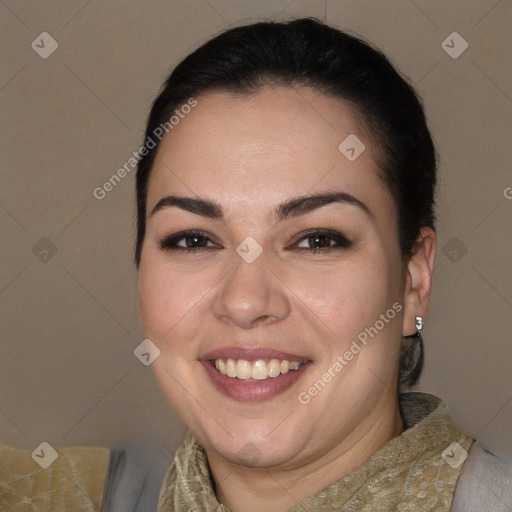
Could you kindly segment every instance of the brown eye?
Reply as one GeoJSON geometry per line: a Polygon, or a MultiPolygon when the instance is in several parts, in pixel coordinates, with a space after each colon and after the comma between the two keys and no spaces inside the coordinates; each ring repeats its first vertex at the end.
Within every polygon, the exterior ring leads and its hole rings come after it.
{"type": "Polygon", "coordinates": [[[311,248],[317,248],[330,247],[333,240],[332,238],[324,235],[312,235],[307,238],[307,239],[311,248]]]}
{"type": "Polygon", "coordinates": [[[345,249],[351,246],[352,244],[343,234],[336,231],[328,230],[317,230],[304,234],[299,239],[297,246],[298,249],[313,252],[325,252],[333,250],[343,248],[345,249]]]}
{"type": "MultiPolygon", "coordinates": [[[[205,247],[207,244],[208,239],[205,237],[201,235],[188,235],[181,240],[185,240],[185,246],[189,248],[201,247],[205,247]]],[[[184,246],[179,243],[176,245],[180,246],[184,246]]]]}
{"type": "Polygon", "coordinates": [[[209,236],[202,232],[198,231],[186,231],[178,233],[163,238],[159,243],[160,248],[163,250],[172,251],[179,251],[181,250],[189,252],[205,250],[211,247],[219,247],[210,240],[209,236]]]}

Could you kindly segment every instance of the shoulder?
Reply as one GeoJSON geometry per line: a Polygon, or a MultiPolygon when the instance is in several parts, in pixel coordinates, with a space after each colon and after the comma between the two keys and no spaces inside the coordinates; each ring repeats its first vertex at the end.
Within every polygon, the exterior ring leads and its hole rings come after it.
{"type": "Polygon", "coordinates": [[[153,512],[157,509],[157,505],[160,489],[166,473],[172,461],[172,456],[164,453],[155,453],[146,449],[132,447],[111,451],[107,475],[102,512],[153,512]]]}
{"type": "Polygon", "coordinates": [[[462,468],[457,484],[450,512],[480,512],[484,510],[496,512],[506,512],[512,510],[512,465],[484,449],[476,440],[468,451],[468,456],[462,468]]]}

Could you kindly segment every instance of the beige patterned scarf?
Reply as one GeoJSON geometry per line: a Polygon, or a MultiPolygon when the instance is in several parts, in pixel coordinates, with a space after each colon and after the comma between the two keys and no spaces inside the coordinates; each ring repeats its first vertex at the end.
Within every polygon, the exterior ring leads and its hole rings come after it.
{"type": "MultiPolygon", "coordinates": [[[[452,422],[445,404],[438,398],[428,394],[415,392],[400,394],[400,407],[404,425],[404,432],[387,443],[355,470],[299,504],[291,508],[288,512],[324,511],[329,512],[373,512],[380,511],[421,512],[426,511],[449,512],[457,482],[465,456],[474,440],[469,436],[459,431],[452,422]]],[[[207,512],[229,512],[228,508],[217,501],[205,451],[189,432],[176,454],[173,463],[167,472],[160,492],[158,512],[184,511],[207,512]]]]}

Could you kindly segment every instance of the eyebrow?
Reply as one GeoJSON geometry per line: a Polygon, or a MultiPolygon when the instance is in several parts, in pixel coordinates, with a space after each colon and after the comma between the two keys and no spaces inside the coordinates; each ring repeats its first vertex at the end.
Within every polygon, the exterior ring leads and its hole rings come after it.
{"type": "MultiPolygon", "coordinates": [[[[347,204],[357,207],[373,219],[376,219],[371,210],[361,201],[350,194],[343,192],[327,192],[291,198],[279,205],[274,211],[274,215],[277,222],[293,217],[300,216],[327,205],[335,203],[347,204]]],[[[159,211],[169,207],[176,207],[192,213],[214,219],[222,220],[224,216],[222,206],[213,201],[199,198],[186,197],[171,195],[161,198],[149,214],[152,216],[159,211]]]]}

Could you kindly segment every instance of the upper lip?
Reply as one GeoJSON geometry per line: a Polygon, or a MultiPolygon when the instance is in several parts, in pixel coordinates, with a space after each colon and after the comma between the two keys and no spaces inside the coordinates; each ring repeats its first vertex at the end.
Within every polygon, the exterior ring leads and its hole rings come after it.
{"type": "Polygon", "coordinates": [[[271,348],[256,348],[250,347],[246,348],[240,347],[222,347],[210,351],[202,355],[199,359],[207,360],[224,359],[240,359],[249,361],[267,359],[276,359],[292,361],[305,361],[309,359],[304,356],[281,351],[271,348]]]}

